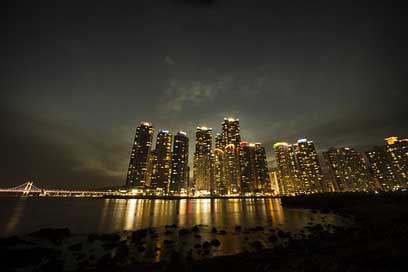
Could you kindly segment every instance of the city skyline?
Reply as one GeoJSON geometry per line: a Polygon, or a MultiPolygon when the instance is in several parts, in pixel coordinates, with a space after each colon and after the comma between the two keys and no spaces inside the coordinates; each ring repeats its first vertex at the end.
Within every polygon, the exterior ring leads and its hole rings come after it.
{"type": "Polygon", "coordinates": [[[393,191],[408,187],[408,139],[393,136],[385,138],[383,146],[375,146],[364,154],[357,151],[352,147],[331,147],[319,155],[314,141],[307,139],[298,139],[293,145],[286,142],[276,142],[273,146],[273,164],[268,163],[265,146],[258,142],[247,142],[240,137],[241,125],[239,118],[224,117],[221,127],[221,133],[214,134],[213,128],[197,125],[195,134],[196,144],[192,153],[189,149],[189,139],[187,133],[183,131],[177,132],[172,145],[172,133],[160,128],[156,136],[155,150],[152,147],[154,126],[151,122],[142,121],[136,129],[129,165],[128,174],[124,189],[138,193],[158,195],[193,196],[276,195],[312,194],[330,192],[368,192],[393,191]],[[191,169],[189,163],[189,156],[193,156],[191,169]],[[129,181],[134,175],[139,182],[129,181]]]}
{"type": "Polygon", "coordinates": [[[408,133],[406,118],[407,83],[405,66],[407,62],[406,18],[402,2],[376,1],[287,1],[276,3],[272,1],[193,1],[174,0],[113,2],[91,0],[78,6],[75,2],[9,3],[1,19],[5,37],[0,45],[2,90],[0,94],[0,147],[3,152],[0,162],[4,170],[0,174],[0,184],[6,187],[32,179],[44,187],[79,188],[94,188],[122,184],[129,164],[129,149],[139,120],[149,120],[159,129],[167,129],[172,132],[185,131],[190,137],[190,147],[195,146],[195,126],[215,127],[214,136],[219,130],[219,121],[226,116],[239,117],[244,126],[239,133],[248,142],[262,142],[270,159],[273,144],[278,141],[294,142],[302,138],[313,139],[319,153],[333,146],[350,146],[361,152],[369,151],[372,146],[382,145],[383,138],[395,135],[404,138],[408,133]]]}

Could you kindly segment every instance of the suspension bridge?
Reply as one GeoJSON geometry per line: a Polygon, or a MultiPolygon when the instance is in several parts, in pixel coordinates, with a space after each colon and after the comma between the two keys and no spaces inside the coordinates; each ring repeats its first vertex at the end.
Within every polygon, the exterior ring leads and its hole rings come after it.
{"type": "Polygon", "coordinates": [[[33,182],[30,181],[23,184],[10,188],[0,188],[0,194],[12,195],[16,195],[25,197],[32,196],[42,196],[65,197],[100,197],[108,195],[112,195],[116,192],[106,191],[98,191],[76,190],[52,189],[38,188],[40,187],[35,186],[33,182]]]}

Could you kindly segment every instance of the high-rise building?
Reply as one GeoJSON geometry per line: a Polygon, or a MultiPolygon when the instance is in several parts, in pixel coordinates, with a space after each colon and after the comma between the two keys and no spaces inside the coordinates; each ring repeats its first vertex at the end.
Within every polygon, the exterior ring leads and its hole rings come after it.
{"type": "Polygon", "coordinates": [[[388,158],[384,147],[375,146],[371,151],[366,152],[366,156],[368,160],[371,173],[383,191],[390,191],[398,189],[400,185],[396,175],[390,162],[388,158]]]}
{"type": "Polygon", "coordinates": [[[255,192],[255,183],[257,179],[256,174],[257,176],[255,157],[255,145],[251,143],[245,142],[240,142],[240,155],[241,177],[241,183],[240,187],[241,191],[241,194],[246,194],[255,192]]]}
{"type": "Polygon", "coordinates": [[[274,150],[275,158],[278,170],[279,191],[281,195],[291,195],[302,191],[302,187],[300,186],[300,182],[298,176],[298,168],[294,150],[292,145],[284,142],[279,142],[274,144],[274,150]]]}
{"type": "Polygon", "coordinates": [[[225,176],[226,181],[229,193],[238,193],[240,190],[241,173],[240,172],[240,144],[241,140],[240,133],[239,119],[229,118],[224,118],[224,122],[222,124],[222,137],[219,141],[217,137],[217,145],[223,148],[224,154],[225,176]]]}
{"type": "Polygon", "coordinates": [[[157,156],[155,150],[152,150],[149,154],[147,164],[146,176],[146,180],[145,185],[146,189],[151,188],[152,183],[152,179],[157,170],[157,156]]]}
{"type": "Polygon", "coordinates": [[[224,144],[223,135],[221,133],[217,133],[215,137],[215,148],[222,150],[223,150],[225,145],[224,144]]]}
{"type": "Polygon", "coordinates": [[[315,148],[314,143],[305,139],[301,139],[292,145],[285,143],[276,143],[274,146],[275,156],[279,171],[278,177],[282,186],[281,194],[287,195],[301,193],[316,193],[324,191],[322,170],[319,162],[315,148]]]}
{"type": "Polygon", "coordinates": [[[328,151],[323,153],[323,155],[329,167],[330,177],[336,192],[344,192],[367,191],[373,191],[377,189],[374,182],[371,177],[365,162],[364,161],[362,155],[355,151],[355,149],[346,147],[338,148],[331,147],[328,151]]]}
{"type": "Polygon", "coordinates": [[[188,173],[189,169],[188,168],[189,140],[185,132],[179,131],[174,137],[172,160],[171,180],[170,185],[170,193],[179,193],[183,190],[186,191],[188,183],[188,173]]]}
{"type": "Polygon", "coordinates": [[[318,159],[316,150],[313,141],[309,141],[306,139],[299,139],[297,143],[293,145],[296,157],[298,167],[298,171],[303,193],[316,193],[323,192],[323,176],[321,167],[318,159]]]}
{"type": "Polygon", "coordinates": [[[195,191],[199,194],[208,194],[213,193],[214,188],[213,171],[213,164],[212,141],[212,129],[205,127],[197,127],[196,132],[196,143],[194,157],[194,164],[193,169],[194,183],[195,191]]]}
{"type": "Polygon", "coordinates": [[[214,150],[213,164],[214,166],[214,189],[215,189],[214,193],[217,195],[226,195],[228,192],[228,188],[226,183],[225,174],[224,153],[225,152],[221,149],[216,147],[214,150]]]}
{"type": "Polygon", "coordinates": [[[386,145],[382,147],[375,147],[370,151],[366,153],[370,166],[371,172],[380,185],[382,190],[389,191],[408,187],[408,139],[398,139],[398,137],[389,137],[385,139],[386,145]]]}
{"type": "Polygon", "coordinates": [[[255,143],[254,147],[255,157],[256,181],[255,179],[255,192],[270,192],[271,190],[270,185],[271,187],[270,181],[271,183],[268,173],[268,167],[265,148],[260,144],[262,143],[255,143]]]}
{"type": "Polygon", "coordinates": [[[156,143],[156,147],[154,151],[155,161],[153,167],[153,172],[150,186],[157,191],[161,191],[163,193],[168,193],[171,173],[172,157],[171,149],[172,143],[172,136],[168,130],[160,130],[157,136],[156,143]]]}
{"type": "Polygon", "coordinates": [[[394,137],[389,137],[385,139],[386,143],[386,154],[396,176],[400,186],[404,188],[408,187],[408,139],[399,140],[398,137],[392,136],[394,137]]]}
{"type": "Polygon", "coordinates": [[[256,143],[240,142],[240,155],[241,177],[241,194],[270,192],[271,191],[266,158],[266,153],[264,147],[262,147],[260,143],[256,143]]]}
{"type": "Polygon", "coordinates": [[[274,168],[269,171],[269,177],[271,185],[271,190],[273,194],[273,195],[277,196],[281,195],[281,190],[282,186],[279,184],[279,180],[278,176],[279,174],[279,170],[274,168]]]}
{"type": "Polygon", "coordinates": [[[128,170],[127,172],[126,185],[128,187],[144,188],[146,180],[147,169],[147,165],[151,149],[154,130],[150,122],[141,122],[139,126],[137,127],[133,144],[128,170]]]}

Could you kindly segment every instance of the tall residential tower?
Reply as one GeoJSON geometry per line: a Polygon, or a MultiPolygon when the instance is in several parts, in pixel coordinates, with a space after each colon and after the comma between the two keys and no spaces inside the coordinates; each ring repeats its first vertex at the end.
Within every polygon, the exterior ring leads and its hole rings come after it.
{"type": "Polygon", "coordinates": [[[208,194],[213,193],[214,189],[213,170],[213,163],[212,140],[213,137],[211,128],[203,127],[197,127],[196,132],[196,143],[194,157],[194,164],[193,168],[194,184],[195,189],[198,194],[208,194]]]}
{"type": "Polygon", "coordinates": [[[179,131],[174,137],[173,147],[172,162],[171,178],[170,185],[170,193],[179,193],[183,191],[187,192],[188,178],[188,171],[189,171],[188,167],[189,145],[189,140],[185,132],[179,131]]]}
{"type": "Polygon", "coordinates": [[[147,176],[147,163],[150,155],[154,130],[150,122],[141,122],[138,128],[137,126],[134,140],[127,174],[126,182],[126,186],[129,187],[144,188],[147,176]]]}
{"type": "Polygon", "coordinates": [[[172,161],[172,155],[171,151],[172,141],[172,136],[168,130],[160,130],[157,136],[156,145],[154,152],[154,161],[152,177],[150,187],[154,189],[163,193],[168,193],[170,180],[172,161]]]}

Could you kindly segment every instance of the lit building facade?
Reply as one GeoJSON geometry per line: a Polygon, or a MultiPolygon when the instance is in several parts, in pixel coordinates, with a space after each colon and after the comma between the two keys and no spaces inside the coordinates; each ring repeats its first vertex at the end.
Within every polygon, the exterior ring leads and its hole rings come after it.
{"type": "Polygon", "coordinates": [[[382,190],[386,191],[390,191],[395,190],[399,188],[399,183],[391,165],[389,161],[384,147],[377,146],[366,152],[366,156],[368,160],[371,173],[376,180],[382,190]]]}
{"type": "Polygon", "coordinates": [[[243,195],[250,193],[262,193],[271,191],[266,158],[266,153],[264,147],[262,147],[260,143],[256,143],[240,142],[240,151],[241,181],[240,188],[243,195]]]}
{"type": "Polygon", "coordinates": [[[214,189],[214,180],[213,163],[212,140],[213,136],[211,128],[203,127],[197,127],[196,132],[196,143],[194,157],[193,175],[194,181],[194,189],[197,194],[209,194],[213,193],[214,189]]]}
{"type": "Polygon", "coordinates": [[[215,148],[214,151],[213,161],[214,169],[214,193],[217,195],[226,195],[228,192],[228,187],[226,182],[225,173],[224,155],[224,151],[223,150],[219,148],[215,148]]]}
{"type": "Polygon", "coordinates": [[[282,186],[279,183],[279,177],[278,179],[279,174],[279,170],[277,169],[272,169],[270,170],[269,171],[269,176],[271,187],[271,191],[274,196],[278,196],[281,195],[281,191],[280,191],[282,186]]]}
{"type": "Polygon", "coordinates": [[[241,174],[240,171],[240,141],[241,143],[240,130],[239,119],[231,118],[224,118],[222,125],[222,138],[218,139],[217,137],[217,144],[224,152],[225,177],[229,193],[239,193],[240,189],[241,174]]]}
{"type": "Polygon", "coordinates": [[[260,144],[262,143],[255,143],[255,165],[256,170],[255,191],[258,192],[271,192],[270,183],[271,182],[269,176],[268,171],[268,167],[265,148],[260,144]]]}
{"type": "Polygon", "coordinates": [[[301,191],[300,182],[298,176],[298,168],[294,150],[292,145],[285,142],[279,142],[274,144],[274,153],[278,171],[279,190],[281,195],[292,195],[297,193],[301,191]]]}
{"type": "Polygon", "coordinates": [[[251,143],[245,142],[240,142],[240,155],[241,177],[241,194],[247,194],[255,192],[255,182],[257,179],[256,174],[257,176],[255,157],[255,145],[251,143]]]}
{"type": "Polygon", "coordinates": [[[156,143],[156,147],[154,151],[154,155],[153,170],[151,182],[150,187],[165,194],[167,194],[169,190],[170,179],[171,175],[172,157],[171,149],[172,145],[172,136],[168,130],[160,130],[157,136],[156,143]]]}
{"type": "Polygon", "coordinates": [[[380,186],[382,190],[389,191],[397,190],[401,188],[406,188],[408,180],[408,139],[398,139],[398,137],[389,137],[385,139],[386,145],[382,147],[374,147],[373,149],[365,153],[368,159],[371,172],[380,186]]]}
{"type": "Polygon", "coordinates": [[[188,166],[189,144],[189,140],[185,132],[179,131],[174,137],[172,159],[172,164],[170,184],[170,193],[181,193],[182,191],[187,192],[188,180],[188,173],[189,169],[188,166]]]}
{"type": "Polygon", "coordinates": [[[329,168],[330,178],[334,187],[334,191],[339,192],[373,191],[378,190],[376,184],[373,179],[372,179],[362,155],[352,148],[343,147],[341,148],[331,148],[327,151],[323,153],[323,155],[329,168]]]}
{"type": "Polygon", "coordinates": [[[321,166],[318,159],[316,150],[313,142],[306,139],[297,140],[297,143],[291,145],[283,142],[277,143],[274,146],[274,151],[278,169],[278,179],[280,180],[281,188],[281,194],[286,195],[308,193],[317,193],[325,191],[323,184],[324,180],[321,166]]]}
{"type": "Polygon", "coordinates": [[[151,150],[154,128],[150,122],[141,122],[139,126],[136,129],[136,131],[132,149],[129,165],[127,173],[126,184],[127,187],[144,188],[146,183],[147,175],[147,166],[151,150]]]}
{"type": "Polygon", "coordinates": [[[398,181],[399,185],[403,188],[408,188],[408,139],[403,139],[401,140],[394,136],[393,137],[389,137],[385,139],[386,143],[385,147],[387,156],[389,161],[398,181]]]}
{"type": "Polygon", "coordinates": [[[313,141],[309,141],[306,139],[299,139],[297,143],[293,145],[296,157],[298,169],[298,175],[302,189],[301,193],[316,193],[323,192],[324,190],[322,169],[320,165],[315,147],[313,141]]]}

